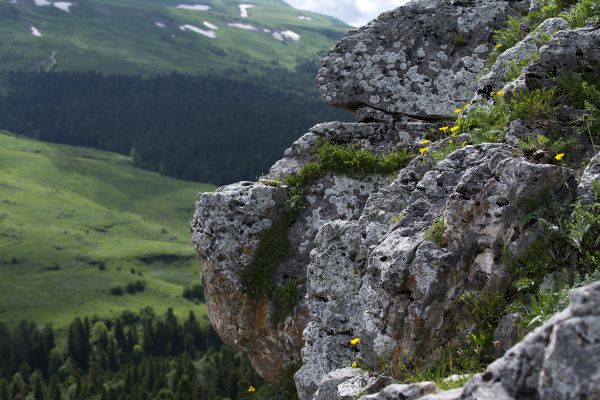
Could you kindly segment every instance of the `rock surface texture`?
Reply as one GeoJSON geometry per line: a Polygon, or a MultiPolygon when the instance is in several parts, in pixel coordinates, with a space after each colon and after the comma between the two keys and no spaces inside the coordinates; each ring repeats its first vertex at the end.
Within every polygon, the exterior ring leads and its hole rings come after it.
{"type": "Polygon", "coordinates": [[[433,389],[434,394],[426,396],[408,397],[402,393],[389,396],[389,387],[376,394],[362,397],[362,399],[383,400],[398,400],[410,398],[417,400],[486,400],[490,399],[507,400],[519,400],[542,399],[546,400],[579,399],[600,399],[600,282],[583,288],[574,290],[571,294],[571,304],[568,309],[555,316],[541,327],[532,332],[521,342],[512,348],[502,357],[489,366],[485,372],[474,377],[461,389],[445,392],[433,389]]]}
{"type": "Polygon", "coordinates": [[[508,353],[460,389],[442,392],[432,383],[390,386],[390,378],[350,367],[353,363],[370,370],[381,370],[384,364],[417,370],[434,361],[441,349],[452,347],[472,332],[475,324],[461,295],[495,293],[508,298],[514,281],[504,257],[519,257],[541,233],[524,222],[531,211],[529,203],[551,193],[556,206],[595,202],[594,180],[600,179],[600,158],[585,136],[572,164],[554,162],[554,154],[528,158],[517,146],[522,140],[557,130],[581,114],[581,110],[565,109],[556,129],[544,121],[514,120],[507,129],[505,142],[468,144],[471,135],[466,133],[429,142],[440,126],[453,119],[454,111],[469,101],[488,102],[489,91],[504,88],[508,95],[550,85],[549,79],[568,72],[597,73],[600,56],[600,29],[569,29],[566,20],[554,17],[502,55],[486,74],[483,63],[493,47],[492,32],[506,26],[508,15],[521,16],[540,2],[481,0],[420,0],[384,14],[363,28],[349,32],[322,62],[317,81],[324,102],[353,111],[357,123],[330,122],[317,125],[297,141],[258,183],[243,182],[198,195],[192,227],[193,242],[203,265],[203,281],[211,322],[224,341],[247,351],[256,370],[269,382],[275,382],[287,371],[293,371],[300,400],[349,400],[365,393],[364,399],[456,400],[461,399],[600,399],[600,284],[574,291],[570,308],[532,333],[514,348],[520,316],[506,312],[494,328],[498,351],[508,353]],[[392,175],[366,174],[358,178],[326,173],[308,185],[303,195],[306,205],[291,221],[287,233],[290,255],[271,271],[278,289],[291,282],[297,284],[299,299],[292,313],[282,323],[273,323],[276,298],[253,299],[242,287],[239,273],[253,261],[262,233],[286,217],[292,188],[283,184],[285,177],[298,173],[317,158],[318,146],[324,140],[339,145],[349,145],[379,154],[406,147],[415,153],[427,143],[429,149],[392,175]],[[509,62],[531,61],[518,78],[507,84],[509,62]],[[437,159],[430,154],[460,143],[437,159]],[[553,36],[544,46],[539,40],[540,35],[553,36]],[[435,237],[430,233],[437,225],[439,231],[435,237]],[[360,343],[349,343],[358,336],[360,343]]]}

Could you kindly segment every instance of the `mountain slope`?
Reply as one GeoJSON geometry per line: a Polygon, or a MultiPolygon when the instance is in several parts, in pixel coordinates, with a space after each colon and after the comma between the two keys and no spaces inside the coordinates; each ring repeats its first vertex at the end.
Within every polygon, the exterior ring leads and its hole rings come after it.
{"type": "Polygon", "coordinates": [[[294,9],[280,0],[256,0],[244,3],[227,0],[210,0],[205,2],[162,0],[143,1],[85,0],[74,2],[53,2],[45,0],[3,0],[0,4],[0,52],[7,61],[0,66],[1,70],[29,69],[117,72],[122,73],[155,73],[176,71],[186,73],[224,73],[224,69],[250,68],[259,70],[263,66],[279,66],[291,70],[303,59],[316,59],[333,44],[349,28],[341,22],[321,15],[294,9]]]}
{"type": "Polygon", "coordinates": [[[196,257],[187,237],[189,213],[196,191],[212,190],[211,186],[175,180],[133,168],[129,159],[116,154],[81,148],[43,143],[0,132],[0,320],[13,323],[23,319],[34,320],[40,324],[50,322],[59,328],[66,326],[77,315],[115,316],[125,309],[136,310],[149,304],[161,312],[172,306],[178,314],[184,316],[190,310],[198,311],[202,307],[181,298],[183,288],[199,282],[196,257]],[[147,287],[142,293],[113,296],[108,291],[118,285],[123,286],[143,280],[147,287]]]}

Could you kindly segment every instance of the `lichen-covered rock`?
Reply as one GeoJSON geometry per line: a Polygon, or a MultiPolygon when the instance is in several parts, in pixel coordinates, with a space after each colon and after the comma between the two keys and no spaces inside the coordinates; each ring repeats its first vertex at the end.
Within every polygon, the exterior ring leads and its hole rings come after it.
{"type": "MultiPolygon", "coordinates": [[[[222,339],[227,343],[236,345],[248,353],[255,369],[267,380],[273,381],[280,377],[286,368],[300,361],[300,351],[303,344],[302,333],[307,324],[307,309],[301,302],[284,324],[273,326],[272,317],[274,311],[272,299],[257,300],[248,295],[240,284],[239,272],[251,262],[261,233],[282,218],[286,205],[288,190],[285,186],[271,186],[261,183],[244,182],[221,188],[215,192],[199,194],[192,226],[192,239],[203,265],[203,280],[210,320],[222,339]]],[[[273,279],[278,287],[292,280],[304,280],[310,251],[313,247],[313,240],[320,228],[331,220],[357,220],[369,195],[390,183],[391,179],[385,176],[368,176],[361,180],[340,176],[326,176],[307,188],[307,206],[289,229],[288,235],[292,256],[273,271],[273,279]]],[[[310,138],[286,154],[308,160],[311,156],[301,150],[311,151],[310,138]]]]}
{"type": "Polygon", "coordinates": [[[426,395],[439,393],[435,384],[430,382],[422,382],[424,383],[408,384],[395,384],[387,386],[385,389],[378,393],[361,397],[360,400],[395,400],[399,399],[406,400],[414,400],[419,399],[426,395]]]}
{"type": "Polygon", "coordinates": [[[597,201],[600,202],[600,199],[594,187],[594,181],[596,181],[596,185],[600,185],[600,152],[594,157],[592,158],[582,175],[578,189],[578,195],[582,204],[591,204],[597,201]]]}
{"type": "Polygon", "coordinates": [[[436,166],[420,158],[414,160],[391,186],[371,196],[360,219],[356,221],[335,221],[323,226],[316,237],[307,272],[307,291],[305,302],[308,308],[310,321],[304,333],[303,365],[295,377],[301,399],[311,399],[324,374],[349,365],[355,357],[375,368],[380,360],[389,360],[396,365],[422,366],[436,354],[435,350],[448,344],[457,333],[470,327],[469,318],[459,300],[461,294],[490,286],[499,290],[509,282],[499,260],[503,246],[519,237],[518,225],[525,212],[520,207],[524,199],[547,192],[555,193],[558,198],[574,198],[576,183],[571,170],[551,165],[532,164],[521,158],[513,158],[509,145],[487,144],[458,150],[436,166]],[[439,215],[444,217],[446,248],[425,239],[425,232],[439,215]],[[381,216],[385,213],[396,213],[397,217],[392,229],[384,229],[380,221],[391,220],[392,215],[381,216]],[[361,337],[360,352],[348,343],[355,336],[361,337]],[[389,198],[396,200],[390,209],[389,198]],[[370,232],[375,224],[378,231],[370,232]]]}
{"type": "MultiPolygon", "coordinates": [[[[485,372],[472,378],[462,389],[438,393],[416,398],[416,400],[523,400],[542,399],[547,400],[588,399],[600,399],[600,282],[589,286],[574,290],[571,294],[571,303],[568,309],[552,318],[541,327],[530,333],[523,341],[512,348],[501,358],[490,365],[485,372]]],[[[393,391],[395,384],[376,394],[361,399],[401,400],[406,398],[401,395],[393,397],[388,394],[393,391]]]]}
{"type": "Polygon", "coordinates": [[[491,34],[494,30],[504,27],[508,15],[517,15],[527,12],[529,1],[476,0],[472,1],[440,0],[423,0],[410,2],[393,11],[384,14],[366,26],[349,33],[322,62],[317,81],[322,97],[327,104],[352,109],[367,107],[389,113],[421,117],[444,116],[452,115],[453,110],[469,101],[474,91],[478,74],[483,70],[485,58],[489,50],[491,34]]]}
{"type": "Polygon", "coordinates": [[[373,393],[382,389],[389,383],[389,379],[384,378],[361,370],[357,368],[344,368],[328,374],[322,379],[319,389],[315,395],[313,400],[356,400],[356,393],[373,393]]]}

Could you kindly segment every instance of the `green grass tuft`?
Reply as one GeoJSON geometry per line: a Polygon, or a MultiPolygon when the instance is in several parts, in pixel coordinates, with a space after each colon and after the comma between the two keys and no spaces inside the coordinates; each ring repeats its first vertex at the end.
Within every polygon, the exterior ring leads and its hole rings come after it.
{"type": "Polygon", "coordinates": [[[526,93],[517,93],[513,101],[511,119],[524,119],[528,120],[553,118],[554,114],[554,110],[557,104],[556,91],[555,87],[548,89],[536,89],[526,93]]]}
{"type": "Polygon", "coordinates": [[[429,240],[437,244],[438,246],[443,247],[447,244],[444,237],[445,229],[445,225],[443,216],[439,216],[433,223],[425,232],[425,239],[429,240]]]}

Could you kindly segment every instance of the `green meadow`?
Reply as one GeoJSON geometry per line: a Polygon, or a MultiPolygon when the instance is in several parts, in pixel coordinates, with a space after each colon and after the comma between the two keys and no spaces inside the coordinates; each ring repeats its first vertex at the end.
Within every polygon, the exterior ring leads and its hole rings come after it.
{"type": "Polygon", "coordinates": [[[182,299],[182,290],[200,282],[200,265],[190,242],[189,225],[197,192],[213,190],[213,186],[176,180],[135,168],[129,158],[117,154],[90,149],[45,143],[0,132],[0,320],[13,325],[24,318],[41,324],[51,323],[59,330],[65,327],[77,316],[92,316],[107,317],[120,315],[124,310],[136,311],[150,304],[160,315],[171,306],[178,316],[185,316],[191,309],[198,315],[206,315],[206,306],[182,299]],[[133,295],[126,292],[126,284],[145,281],[146,289],[133,295]],[[125,294],[118,296],[109,293],[116,286],[122,286],[125,294]]]}

